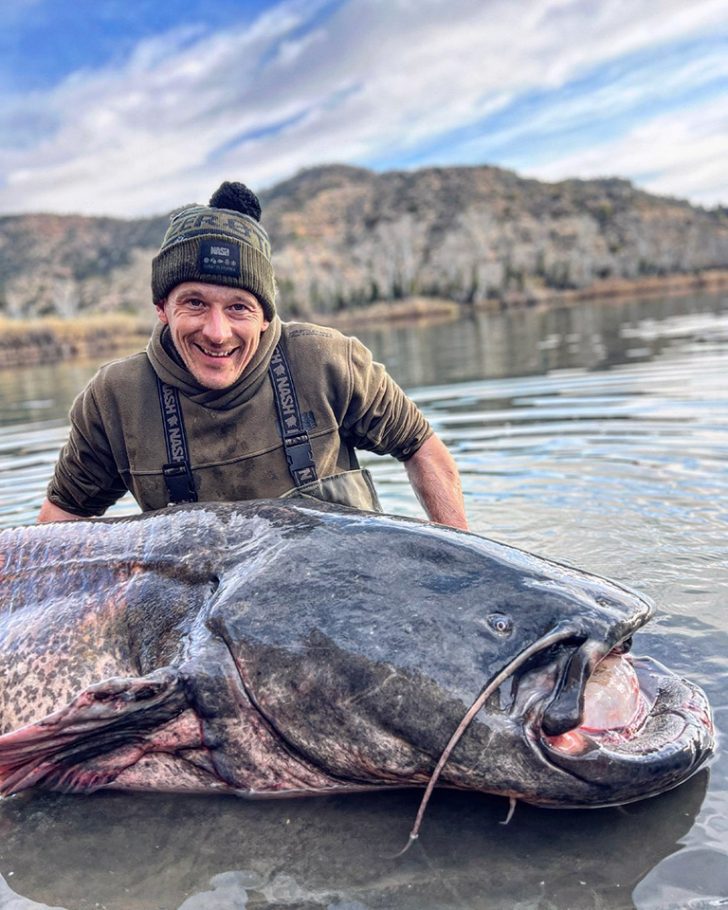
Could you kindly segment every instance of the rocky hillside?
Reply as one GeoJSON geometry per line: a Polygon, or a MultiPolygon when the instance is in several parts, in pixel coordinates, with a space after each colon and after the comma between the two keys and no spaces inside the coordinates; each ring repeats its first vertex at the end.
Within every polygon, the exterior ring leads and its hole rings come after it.
{"type": "Polygon", "coordinates": [[[129,221],[119,219],[49,215],[20,215],[0,218],[0,312],[12,317],[26,317],[52,315],[69,316],[84,312],[124,311],[135,312],[150,301],[150,262],[166,229],[167,217],[129,221]]]}
{"type": "MultiPolygon", "coordinates": [[[[272,239],[283,315],[325,314],[380,301],[416,296],[448,298],[468,305],[516,296],[536,297],[550,290],[582,289],[604,279],[632,279],[728,267],[728,210],[703,210],[678,200],[652,196],[619,179],[571,180],[549,185],[492,167],[438,168],[380,174],[345,165],[310,169],[262,194],[263,221],[272,239]]],[[[148,311],[149,303],[149,264],[165,231],[166,217],[129,221],[119,219],[29,215],[0,218],[0,311],[14,317],[47,314],[71,315],[90,310],[148,311]]]]}

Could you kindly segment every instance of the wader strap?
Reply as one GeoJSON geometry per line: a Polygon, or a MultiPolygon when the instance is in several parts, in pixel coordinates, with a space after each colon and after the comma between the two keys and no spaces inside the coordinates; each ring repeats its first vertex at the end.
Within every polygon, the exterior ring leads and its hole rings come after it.
{"type": "Polygon", "coordinates": [[[280,345],[277,345],[271,358],[269,369],[269,374],[272,384],[281,433],[289,469],[295,485],[299,487],[318,479],[309,436],[303,425],[298,401],[290,369],[280,345]]]}
{"type": "Polygon", "coordinates": [[[191,471],[187,442],[178,390],[157,378],[157,384],[168,459],[168,463],[162,468],[170,505],[197,501],[197,496],[194,478],[191,471]]]}

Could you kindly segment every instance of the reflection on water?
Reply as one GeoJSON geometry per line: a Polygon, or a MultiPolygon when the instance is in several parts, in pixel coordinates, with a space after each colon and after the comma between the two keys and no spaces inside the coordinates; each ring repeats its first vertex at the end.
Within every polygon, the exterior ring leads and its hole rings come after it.
{"type": "MultiPolygon", "coordinates": [[[[665,301],[590,303],[564,308],[474,315],[457,323],[380,328],[358,333],[416,398],[456,456],[462,472],[473,530],[622,581],[655,598],[659,617],[637,637],[636,650],[648,652],[704,686],[715,708],[719,731],[728,729],[728,303],[718,298],[669,299],[665,301]]],[[[671,794],[620,809],[560,813],[521,806],[505,828],[506,801],[438,791],[418,844],[400,861],[388,858],[406,839],[420,797],[416,792],[253,803],[230,799],[99,794],[90,797],[24,796],[0,803],[0,871],[14,892],[52,906],[124,908],[306,907],[359,908],[624,908],[715,907],[728,895],[728,765],[721,752],[710,768],[671,794]]],[[[66,430],[65,413],[95,365],[69,364],[0,373],[0,526],[32,522],[66,430]]],[[[421,515],[399,463],[366,456],[388,511],[421,515]]]]}
{"type": "Polygon", "coordinates": [[[384,325],[356,333],[388,367],[402,385],[408,388],[490,378],[535,376],[556,370],[573,369],[602,370],[618,364],[651,359],[673,345],[674,340],[692,337],[697,345],[710,344],[715,330],[714,316],[720,323],[726,312],[725,298],[692,297],[656,300],[596,302],[557,307],[523,309],[502,313],[473,313],[469,319],[432,326],[422,323],[412,327],[384,325]]]}
{"type": "Polygon", "coordinates": [[[654,873],[649,873],[639,884],[635,890],[635,902],[644,910],[698,910],[728,906],[728,867],[724,845],[722,849],[704,848],[687,848],[664,861],[654,873]]]}
{"type": "Polygon", "coordinates": [[[34,796],[13,800],[5,809],[6,831],[13,831],[10,845],[3,847],[2,869],[15,890],[36,900],[78,909],[101,905],[111,910],[147,910],[151,907],[177,908],[192,895],[208,892],[206,909],[215,908],[210,891],[248,899],[251,906],[351,907],[354,902],[363,907],[408,910],[462,908],[497,910],[516,907],[627,907],[633,884],[665,857],[678,850],[704,799],[708,773],[701,772],[684,786],[660,798],[618,809],[587,811],[548,811],[520,805],[509,825],[502,826],[508,807],[507,800],[439,791],[432,803],[426,829],[417,847],[396,861],[390,855],[401,848],[420,797],[416,792],[251,802],[222,797],[132,796],[104,792],[87,797],[34,796]],[[214,877],[233,872],[216,883],[214,877]]]}

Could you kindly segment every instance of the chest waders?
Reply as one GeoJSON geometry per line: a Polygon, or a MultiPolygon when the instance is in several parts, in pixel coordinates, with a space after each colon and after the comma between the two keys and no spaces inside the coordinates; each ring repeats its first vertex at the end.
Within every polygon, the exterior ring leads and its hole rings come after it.
{"type": "MultiPolygon", "coordinates": [[[[381,506],[369,470],[359,468],[319,478],[317,472],[309,436],[303,423],[295,387],[288,363],[280,346],[276,346],[270,361],[269,376],[273,390],[280,432],[288,466],[294,486],[279,498],[301,497],[338,504],[369,511],[382,512],[381,506]]],[[[178,390],[157,378],[157,382],[168,460],[162,468],[170,505],[197,501],[198,497],[190,463],[189,452],[180,403],[178,390]]]]}

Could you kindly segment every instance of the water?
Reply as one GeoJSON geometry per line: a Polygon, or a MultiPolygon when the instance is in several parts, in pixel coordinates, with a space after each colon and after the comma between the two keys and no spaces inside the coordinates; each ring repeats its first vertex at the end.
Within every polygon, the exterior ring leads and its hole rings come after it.
{"type": "MultiPolygon", "coordinates": [[[[703,685],[711,699],[721,734],[728,722],[728,297],[612,302],[475,316],[457,323],[372,329],[357,333],[419,402],[460,463],[472,530],[635,586],[655,599],[660,614],[638,637],[637,651],[648,652],[703,685]]],[[[0,803],[0,870],[12,892],[0,883],[0,906],[23,910],[32,903],[10,904],[10,893],[62,908],[130,910],[266,907],[429,910],[460,908],[658,910],[728,906],[728,762],[721,750],[709,768],[672,793],[621,809],[558,812],[519,806],[509,826],[500,825],[508,810],[505,800],[439,791],[433,799],[420,840],[403,859],[388,859],[405,841],[420,797],[414,792],[249,803],[235,799],[101,793],[86,797],[29,794],[0,803]]],[[[65,413],[96,365],[74,363],[0,373],[0,526],[34,521],[66,426],[65,413]]],[[[368,455],[386,510],[420,516],[400,464],[368,455]]],[[[115,512],[136,511],[132,502],[123,501],[115,512]]]]}

